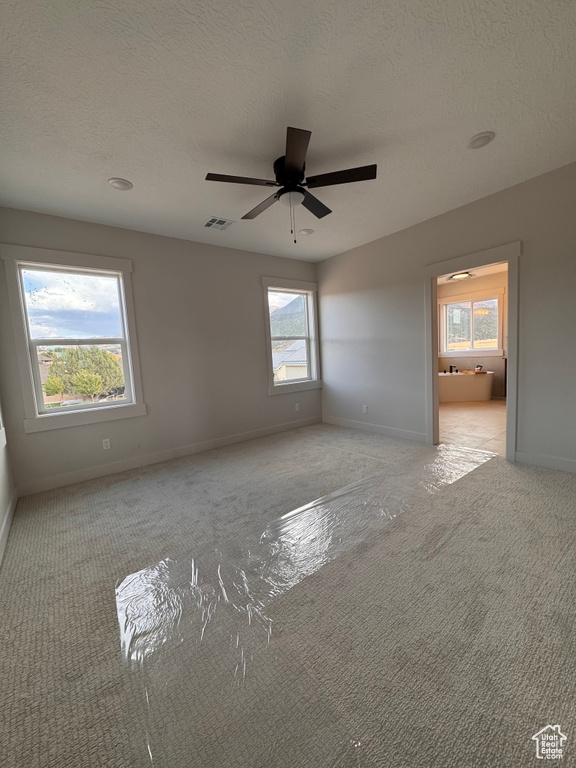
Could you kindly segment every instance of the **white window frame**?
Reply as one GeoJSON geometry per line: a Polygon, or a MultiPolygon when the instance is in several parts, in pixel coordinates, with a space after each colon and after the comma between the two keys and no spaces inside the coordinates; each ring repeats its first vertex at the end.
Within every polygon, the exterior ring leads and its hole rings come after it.
{"type": "MultiPolygon", "coordinates": [[[[51,250],[25,246],[1,245],[0,256],[4,262],[7,276],[9,301],[15,338],[17,359],[20,374],[25,416],[23,424],[25,432],[30,433],[112,420],[147,415],[143,398],[131,281],[132,263],[125,259],[51,250]],[[44,409],[43,397],[35,348],[39,342],[30,338],[20,267],[35,267],[56,271],[87,272],[111,272],[120,277],[120,302],[124,325],[124,336],[122,340],[117,339],[99,338],[92,342],[98,344],[107,343],[122,344],[124,378],[132,395],[126,401],[104,401],[76,408],[72,406],[64,413],[58,409],[44,409]]],[[[77,343],[86,344],[87,339],[51,339],[52,343],[65,345],[77,343]]]]}
{"type": "MultiPolygon", "coordinates": [[[[504,329],[504,291],[468,291],[460,294],[444,297],[438,300],[439,320],[438,324],[439,334],[439,356],[444,357],[502,357],[504,353],[503,335],[504,329]],[[446,306],[468,301],[472,303],[495,299],[498,303],[498,349],[477,349],[455,350],[447,349],[447,339],[446,306]]],[[[473,317],[471,332],[473,337],[473,317]]]]}
{"type": "Polygon", "coordinates": [[[0,406],[0,449],[4,448],[7,445],[6,432],[3,421],[1,403],[0,406]]]}
{"type": "Polygon", "coordinates": [[[262,279],[264,302],[268,376],[268,395],[275,395],[321,388],[319,348],[318,337],[317,284],[312,282],[263,277],[262,279]],[[274,382],[274,375],[272,349],[272,341],[280,338],[271,335],[269,305],[268,296],[270,291],[293,293],[297,295],[305,294],[306,298],[308,336],[297,337],[293,336],[288,337],[293,340],[305,339],[311,376],[303,379],[291,379],[284,382],[274,382]]]}

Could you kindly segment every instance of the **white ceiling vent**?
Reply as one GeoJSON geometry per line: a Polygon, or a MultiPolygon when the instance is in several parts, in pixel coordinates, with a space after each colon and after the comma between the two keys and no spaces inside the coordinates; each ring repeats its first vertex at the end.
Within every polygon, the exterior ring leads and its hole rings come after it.
{"type": "Polygon", "coordinates": [[[204,227],[220,230],[224,230],[228,228],[235,221],[214,217],[213,217],[205,223],[204,227]]]}

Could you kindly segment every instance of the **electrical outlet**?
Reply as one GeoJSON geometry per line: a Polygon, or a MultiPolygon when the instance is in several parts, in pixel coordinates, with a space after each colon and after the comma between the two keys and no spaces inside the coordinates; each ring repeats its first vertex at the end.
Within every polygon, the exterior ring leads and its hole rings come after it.
{"type": "Polygon", "coordinates": [[[294,407],[295,407],[295,411],[298,412],[300,409],[300,407],[299,403],[296,403],[294,407]]]}
{"type": "Polygon", "coordinates": [[[367,406],[368,405],[364,405],[366,404],[362,405],[362,412],[363,414],[367,414],[368,409],[367,406]]]}
{"type": "Polygon", "coordinates": [[[102,440],[102,444],[103,450],[107,450],[111,448],[111,442],[109,438],[106,438],[102,440]]]}

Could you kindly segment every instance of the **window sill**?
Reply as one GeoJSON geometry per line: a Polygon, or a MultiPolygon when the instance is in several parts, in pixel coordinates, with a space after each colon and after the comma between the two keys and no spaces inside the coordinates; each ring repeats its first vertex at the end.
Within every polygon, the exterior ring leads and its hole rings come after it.
{"type": "Polygon", "coordinates": [[[317,380],[312,381],[302,381],[291,383],[269,386],[268,392],[270,396],[274,395],[278,395],[303,391],[316,389],[320,389],[322,385],[321,381],[317,380]]]}
{"type": "Polygon", "coordinates": [[[460,357],[466,358],[467,357],[504,357],[504,351],[500,349],[498,350],[459,350],[443,351],[439,353],[439,357],[443,358],[460,357]]]}
{"type": "Polygon", "coordinates": [[[90,409],[63,414],[50,414],[24,419],[24,432],[30,433],[77,426],[125,418],[142,416],[146,415],[146,404],[129,404],[97,409],[90,409]]]}

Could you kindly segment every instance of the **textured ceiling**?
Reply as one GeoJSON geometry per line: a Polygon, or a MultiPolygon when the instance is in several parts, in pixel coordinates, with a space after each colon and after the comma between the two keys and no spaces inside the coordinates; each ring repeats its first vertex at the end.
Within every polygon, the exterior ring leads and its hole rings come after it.
{"type": "Polygon", "coordinates": [[[11,206],[237,248],[316,260],[367,242],[576,160],[576,4],[571,0],[257,0],[123,0],[117,3],[101,0],[2,0],[0,39],[2,66],[0,203],[11,206]],[[317,190],[317,195],[334,213],[319,221],[303,208],[297,209],[297,228],[312,227],[316,233],[292,244],[287,209],[278,203],[253,221],[240,221],[241,216],[270,194],[268,189],[203,181],[207,171],[272,179],[272,161],[283,153],[287,125],[313,131],[306,164],[309,175],[377,162],[378,178],[372,181],[317,190]],[[467,139],[482,130],[495,130],[497,139],[483,150],[467,151],[467,139]],[[136,185],[131,193],[112,190],[105,181],[113,175],[128,178],[136,185]],[[236,220],[225,232],[206,229],[203,224],[213,215],[236,220]]]}

